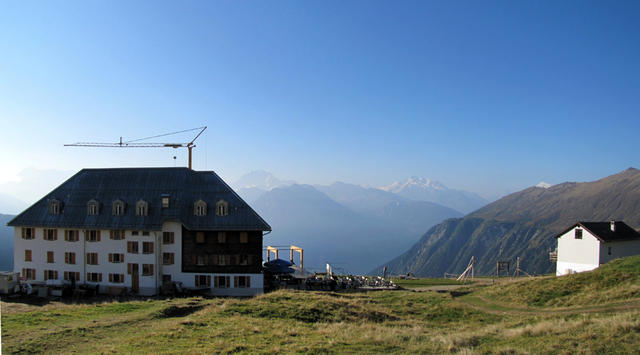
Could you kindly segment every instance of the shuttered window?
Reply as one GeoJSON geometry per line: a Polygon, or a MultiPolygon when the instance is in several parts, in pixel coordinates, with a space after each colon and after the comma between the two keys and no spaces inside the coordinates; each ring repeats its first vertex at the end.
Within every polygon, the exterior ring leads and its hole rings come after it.
{"type": "Polygon", "coordinates": [[[87,273],[86,281],[89,282],[102,282],[102,274],[100,273],[87,273]]]}
{"type": "Polygon", "coordinates": [[[71,242],[75,242],[79,240],[79,231],[77,230],[65,230],[64,240],[67,241],[71,242]]]}
{"type": "Polygon", "coordinates": [[[90,265],[98,265],[98,253],[87,253],[86,256],[86,263],[90,265]]]}
{"type": "Polygon", "coordinates": [[[174,232],[163,232],[163,244],[173,244],[174,242],[174,232]]]}
{"type": "Polygon", "coordinates": [[[152,264],[142,264],[142,275],[145,276],[153,276],[154,274],[154,265],[152,264]]]}
{"type": "Polygon", "coordinates": [[[210,287],[211,285],[211,276],[209,275],[195,275],[195,286],[200,287],[205,286],[210,287]]]}
{"type": "Polygon", "coordinates": [[[89,242],[100,242],[101,237],[100,234],[100,230],[86,230],[85,233],[85,240],[89,242]]]}
{"type": "Polygon", "coordinates": [[[75,252],[65,252],[65,263],[68,264],[76,264],[76,256],[75,252]]]}
{"type": "Polygon", "coordinates": [[[25,250],[25,261],[27,262],[31,262],[32,260],[32,250],[25,250]]]}
{"type": "Polygon", "coordinates": [[[34,239],[35,235],[35,229],[33,228],[22,228],[22,239],[34,239]]]}
{"type": "Polygon", "coordinates": [[[57,280],[58,278],[58,271],[56,270],[44,270],[44,280],[57,280]]]}
{"type": "Polygon", "coordinates": [[[112,283],[123,283],[124,281],[124,276],[123,274],[111,273],[109,275],[109,282],[112,283]]]}
{"type": "Polygon", "coordinates": [[[125,239],[124,230],[110,230],[110,239],[115,240],[121,240],[125,239]]]}
{"type": "Polygon", "coordinates": [[[152,242],[143,242],[143,254],[152,254],[154,251],[154,243],[152,242]]]}
{"type": "Polygon", "coordinates": [[[128,243],[127,241],[127,253],[136,254],[138,253],[138,242],[133,241],[129,241],[128,243]]]}
{"type": "Polygon", "coordinates": [[[163,265],[173,265],[174,263],[174,253],[163,253],[163,265]]]}
{"type": "Polygon", "coordinates": [[[73,281],[71,280],[79,281],[80,279],[80,274],[79,272],[65,271],[64,274],[64,280],[67,281],[73,281]]]}
{"type": "Polygon", "coordinates": [[[239,239],[240,243],[248,243],[248,233],[246,232],[240,232],[240,237],[239,239]]]}
{"type": "Polygon", "coordinates": [[[230,286],[230,276],[214,276],[214,287],[217,288],[229,288],[230,286]]]}
{"type": "Polygon", "coordinates": [[[250,280],[251,280],[250,276],[234,276],[234,287],[237,288],[250,288],[250,280]]]}
{"type": "Polygon", "coordinates": [[[124,262],[124,254],[116,253],[109,253],[109,262],[112,263],[120,263],[124,262]]]}
{"type": "Polygon", "coordinates": [[[49,263],[54,263],[54,252],[52,251],[47,251],[46,256],[46,262],[49,263]]]}
{"type": "Polygon", "coordinates": [[[49,241],[53,241],[57,240],[57,229],[44,229],[43,232],[43,239],[49,241]]]}
{"type": "Polygon", "coordinates": [[[27,280],[35,280],[36,269],[27,268],[23,268],[22,271],[22,276],[27,280]]]}

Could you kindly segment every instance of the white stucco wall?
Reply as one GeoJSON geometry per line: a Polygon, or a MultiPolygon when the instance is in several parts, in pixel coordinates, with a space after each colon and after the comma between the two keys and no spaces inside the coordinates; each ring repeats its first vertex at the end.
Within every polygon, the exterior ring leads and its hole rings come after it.
{"type": "Polygon", "coordinates": [[[80,272],[78,283],[86,283],[86,273],[91,272],[102,273],[102,282],[97,283],[91,282],[87,284],[100,284],[100,292],[106,292],[109,286],[131,288],[132,282],[132,276],[127,274],[127,263],[134,263],[139,265],[139,293],[143,295],[155,295],[162,282],[162,274],[170,274],[172,281],[180,281],[188,288],[195,288],[195,275],[208,275],[212,278],[210,293],[214,295],[239,296],[249,296],[263,293],[263,274],[216,274],[182,273],[182,225],[178,222],[168,222],[163,225],[162,231],[151,231],[147,237],[140,230],[138,235],[133,235],[131,231],[125,231],[125,240],[110,240],[109,235],[109,230],[101,230],[101,240],[97,242],[88,242],[85,238],[84,230],[79,230],[79,241],[69,242],[64,240],[64,229],[58,229],[58,237],[56,241],[48,241],[43,239],[43,228],[35,228],[35,238],[30,240],[22,239],[22,227],[14,227],[14,271],[20,273],[25,268],[35,269],[35,280],[31,283],[44,283],[44,270],[58,270],[58,281],[63,282],[64,272],[80,272]],[[251,288],[233,288],[233,282],[234,276],[251,276],[251,288]],[[214,288],[213,276],[229,276],[231,281],[231,288],[214,288]],[[174,244],[163,245],[161,240],[164,231],[174,232],[174,244]],[[174,265],[162,265],[162,258],[163,252],[174,252],[174,265]],[[98,253],[98,265],[86,265],[86,253],[98,253]],[[109,283],[109,273],[125,275],[125,283],[109,283]],[[115,253],[124,254],[124,259],[122,263],[110,263],[108,253],[115,253]],[[154,275],[142,276],[142,264],[154,264],[154,275]],[[76,265],[65,264],[65,252],[76,252],[76,265]],[[143,242],[154,242],[154,254],[143,254],[143,242]],[[138,253],[127,253],[127,241],[134,241],[138,243],[138,253]],[[24,260],[25,249],[32,250],[32,261],[28,262],[24,260]],[[47,251],[54,251],[54,263],[47,263],[47,251]]]}
{"type": "Polygon", "coordinates": [[[559,276],[575,272],[589,271],[597,268],[600,264],[600,241],[586,230],[583,229],[582,239],[575,239],[575,228],[558,238],[558,247],[556,275],[559,276]]]}

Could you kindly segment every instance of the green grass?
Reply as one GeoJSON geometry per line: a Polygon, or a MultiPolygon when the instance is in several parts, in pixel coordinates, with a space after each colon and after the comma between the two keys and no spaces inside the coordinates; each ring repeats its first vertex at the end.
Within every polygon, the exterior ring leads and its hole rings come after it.
{"type": "Polygon", "coordinates": [[[464,283],[454,280],[456,279],[432,278],[421,278],[417,279],[392,279],[395,284],[404,288],[418,288],[434,286],[447,285],[460,285],[464,283]]]}
{"type": "Polygon", "coordinates": [[[157,353],[161,354],[204,353],[493,353],[517,354],[524,353],[633,353],[640,349],[640,315],[635,298],[629,296],[637,285],[640,257],[613,263],[602,268],[600,273],[529,280],[488,286],[471,286],[456,294],[469,293],[455,298],[447,293],[402,291],[348,292],[317,292],[279,291],[248,299],[218,298],[211,299],[197,298],[102,303],[91,305],[51,304],[41,307],[2,303],[2,349],[4,354],[27,353],[157,353]],[[598,300],[600,308],[586,310],[586,301],[579,307],[567,306],[577,298],[598,300]],[[563,287],[569,287],[570,293],[558,292],[563,287]],[[602,298],[598,295],[601,291],[609,296],[602,298]]]}
{"type": "Polygon", "coordinates": [[[486,294],[493,299],[516,304],[539,307],[562,307],[580,305],[584,306],[623,301],[640,298],[640,256],[635,256],[612,261],[593,271],[559,277],[552,276],[511,283],[503,286],[487,289],[486,294]]]}

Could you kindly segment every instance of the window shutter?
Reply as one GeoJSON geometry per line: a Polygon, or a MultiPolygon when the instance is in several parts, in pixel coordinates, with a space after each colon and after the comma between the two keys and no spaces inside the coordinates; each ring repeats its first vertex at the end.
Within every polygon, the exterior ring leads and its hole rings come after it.
{"type": "Polygon", "coordinates": [[[219,287],[219,277],[214,277],[214,287],[217,288],[219,287]]]}
{"type": "Polygon", "coordinates": [[[59,275],[57,269],[55,272],[54,270],[55,278],[55,279],[59,279],[58,278],[59,275]]]}
{"type": "Polygon", "coordinates": [[[45,281],[48,280],[47,270],[45,270],[43,271],[44,275],[43,277],[45,281]]]}
{"type": "Polygon", "coordinates": [[[250,283],[251,278],[250,276],[246,276],[246,287],[249,288],[251,287],[251,281],[250,283]]]}
{"type": "Polygon", "coordinates": [[[209,274],[207,277],[207,286],[210,287],[211,285],[211,277],[209,274]]]}
{"type": "Polygon", "coordinates": [[[54,229],[54,240],[57,240],[57,238],[58,232],[57,234],[58,230],[56,229],[54,229]]]}
{"type": "Polygon", "coordinates": [[[174,232],[171,232],[170,234],[170,238],[172,245],[174,242],[174,232]]]}
{"type": "Polygon", "coordinates": [[[112,241],[114,238],[114,232],[115,231],[111,230],[109,232],[109,237],[112,241]]]}
{"type": "Polygon", "coordinates": [[[129,263],[127,265],[127,274],[131,275],[132,273],[132,265],[133,264],[129,263]]]}
{"type": "Polygon", "coordinates": [[[174,262],[174,253],[171,253],[170,256],[170,262],[173,266],[174,262]]]}
{"type": "Polygon", "coordinates": [[[199,277],[198,275],[194,275],[195,279],[195,286],[199,286],[199,277]]]}
{"type": "Polygon", "coordinates": [[[113,278],[114,274],[109,274],[109,282],[113,282],[113,278]]]}
{"type": "Polygon", "coordinates": [[[99,243],[101,239],[101,232],[102,231],[98,230],[96,232],[96,239],[99,243]]]}
{"type": "Polygon", "coordinates": [[[99,282],[102,282],[102,273],[97,274],[99,275],[98,280],[99,278],[99,282]]]}
{"type": "Polygon", "coordinates": [[[230,276],[226,276],[225,279],[225,283],[226,287],[230,287],[230,276]]]}
{"type": "Polygon", "coordinates": [[[238,281],[239,277],[238,276],[234,276],[234,288],[237,288],[238,286],[238,281]]]}
{"type": "Polygon", "coordinates": [[[155,265],[151,264],[149,266],[149,271],[150,275],[154,275],[154,266],[155,265]]]}
{"type": "Polygon", "coordinates": [[[22,239],[25,239],[26,230],[27,229],[23,228],[22,227],[21,232],[22,239]]]}
{"type": "Polygon", "coordinates": [[[109,258],[109,262],[113,262],[113,254],[111,253],[108,254],[109,258]]]}
{"type": "Polygon", "coordinates": [[[125,261],[124,256],[126,254],[120,254],[120,262],[124,262],[125,261]]]}
{"type": "Polygon", "coordinates": [[[87,230],[84,231],[85,236],[85,240],[88,241],[89,241],[89,231],[87,230]]]}

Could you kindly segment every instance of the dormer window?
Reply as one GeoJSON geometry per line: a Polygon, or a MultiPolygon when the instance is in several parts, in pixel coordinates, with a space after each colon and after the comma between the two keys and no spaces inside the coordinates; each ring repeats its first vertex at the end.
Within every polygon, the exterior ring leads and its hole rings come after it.
{"type": "Polygon", "coordinates": [[[139,200],[136,204],[136,215],[139,216],[147,216],[148,214],[148,204],[147,202],[143,200],[139,200]]]}
{"type": "Polygon", "coordinates": [[[162,195],[161,196],[162,208],[169,208],[170,203],[170,199],[168,194],[164,194],[162,195]]]}
{"type": "Polygon", "coordinates": [[[216,215],[220,216],[224,216],[228,215],[228,204],[226,201],[222,200],[221,200],[216,203],[216,215]]]}
{"type": "Polygon", "coordinates": [[[201,199],[194,203],[194,215],[199,216],[205,216],[207,213],[207,204],[201,199]]]}
{"type": "Polygon", "coordinates": [[[112,205],[112,215],[117,216],[123,215],[124,213],[124,209],[125,205],[124,202],[118,199],[119,200],[115,200],[112,205]]]}
{"type": "Polygon", "coordinates": [[[55,199],[49,201],[49,214],[54,215],[60,214],[60,213],[61,207],[60,209],[61,204],[59,200],[55,199]]]}
{"type": "Polygon", "coordinates": [[[97,200],[93,199],[87,202],[87,214],[90,215],[98,215],[99,213],[99,203],[97,200]]]}

